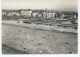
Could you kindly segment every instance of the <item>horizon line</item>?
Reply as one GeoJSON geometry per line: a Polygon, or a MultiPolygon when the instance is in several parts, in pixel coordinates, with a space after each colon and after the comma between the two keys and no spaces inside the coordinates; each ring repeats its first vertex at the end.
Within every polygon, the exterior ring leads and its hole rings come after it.
{"type": "MultiPolygon", "coordinates": [[[[59,10],[49,9],[45,8],[47,9],[32,9],[28,8],[28,9],[33,10],[48,10],[59,11],[65,11],[74,12],[78,12],[78,10],[76,11],[64,10],[59,10]]],[[[23,8],[19,9],[1,9],[4,10],[21,10],[23,8]]],[[[24,10],[27,8],[23,9],[24,10]]]]}

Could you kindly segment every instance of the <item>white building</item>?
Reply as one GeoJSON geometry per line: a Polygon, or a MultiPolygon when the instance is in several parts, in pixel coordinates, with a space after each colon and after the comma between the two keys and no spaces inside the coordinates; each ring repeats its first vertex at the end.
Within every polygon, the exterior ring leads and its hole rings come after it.
{"type": "Polygon", "coordinates": [[[6,12],[2,12],[2,14],[3,16],[7,14],[6,12]]]}
{"type": "Polygon", "coordinates": [[[44,18],[54,18],[56,14],[55,12],[44,12],[43,15],[44,18]]]}
{"type": "Polygon", "coordinates": [[[39,13],[35,12],[33,13],[32,14],[33,17],[37,17],[39,13]]]}
{"type": "Polygon", "coordinates": [[[19,16],[21,14],[19,12],[15,11],[11,11],[7,13],[9,14],[6,16],[13,16],[14,15],[19,16]]]}
{"type": "Polygon", "coordinates": [[[21,14],[22,16],[31,17],[32,11],[30,10],[21,10],[21,14]]]}

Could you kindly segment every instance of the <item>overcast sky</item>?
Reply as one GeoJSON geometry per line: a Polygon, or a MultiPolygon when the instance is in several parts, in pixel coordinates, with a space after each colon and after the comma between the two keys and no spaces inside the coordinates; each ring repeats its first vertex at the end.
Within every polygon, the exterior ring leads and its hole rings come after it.
{"type": "Polygon", "coordinates": [[[3,0],[2,3],[2,8],[5,9],[47,9],[45,8],[50,9],[56,10],[69,11],[77,11],[78,6],[77,5],[77,0],[3,0]]]}

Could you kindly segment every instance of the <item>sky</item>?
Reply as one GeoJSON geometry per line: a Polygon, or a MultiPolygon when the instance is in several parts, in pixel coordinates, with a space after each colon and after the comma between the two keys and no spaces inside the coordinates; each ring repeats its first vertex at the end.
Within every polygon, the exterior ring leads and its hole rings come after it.
{"type": "Polygon", "coordinates": [[[49,9],[53,10],[66,11],[78,11],[77,8],[78,10],[78,5],[76,4],[78,4],[77,0],[2,0],[2,9],[49,9]]]}

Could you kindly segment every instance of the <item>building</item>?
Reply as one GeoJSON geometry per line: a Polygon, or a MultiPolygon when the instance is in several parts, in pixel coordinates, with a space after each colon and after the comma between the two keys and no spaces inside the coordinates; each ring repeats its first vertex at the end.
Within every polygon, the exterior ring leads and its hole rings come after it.
{"type": "Polygon", "coordinates": [[[36,17],[41,18],[43,17],[43,10],[33,10],[32,13],[32,17],[36,17]]]}
{"type": "Polygon", "coordinates": [[[7,12],[7,16],[20,16],[20,12],[17,10],[10,10],[7,12]]]}
{"type": "Polygon", "coordinates": [[[77,18],[77,14],[74,12],[64,12],[61,14],[61,18],[72,19],[73,18],[77,18]]]}
{"type": "Polygon", "coordinates": [[[7,13],[4,9],[2,12],[2,16],[6,15],[7,13]]]}
{"type": "Polygon", "coordinates": [[[43,17],[46,18],[55,18],[56,14],[54,11],[47,10],[43,12],[43,17]]]}
{"type": "Polygon", "coordinates": [[[20,14],[21,12],[21,16],[31,17],[32,11],[32,10],[27,9],[29,10],[24,9],[26,10],[21,10],[20,14]]]}

